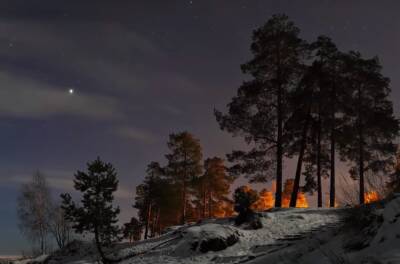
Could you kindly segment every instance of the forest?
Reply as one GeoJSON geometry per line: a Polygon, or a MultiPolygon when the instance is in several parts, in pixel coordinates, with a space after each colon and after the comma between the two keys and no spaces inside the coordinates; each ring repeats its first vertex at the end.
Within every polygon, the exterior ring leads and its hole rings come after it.
{"type": "Polygon", "coordinates": [[[330,37],[322,35],[311,41],[300,38],[300,30],[286,15],[276,14],[253,32],[250,47],[252,57],[240,66],[245,79],[231,98],[226,98],[226,109],[214,109],[215,120],[227,136],[237,137],[246,143],[246,148],[232,151],[224,157],[204,157],[201,140],[189,131],[172,132],[166,142],[168,149],[163,160],[149,161],[141,183],[132,192],[132,206],[137,213],[128,223],[120,223],[119,218],[120,209],[113,204],[114,195],[118,188],[117,170],[113,165],[98,158],[87,163],[87,168],[75,172],[74,189],[81,194],[80,198],[68,193],[61,194],[61,202],[52,201],[46,177],[39,172],[35,174],[31,182],[23,186],[18,201],[18,213],[21,230],[37,246],[39,254],[47,253],[52,235],[61,249],[73,238],[87,233],[94,240],[103,263],[111,263],[105,252],[106,248],[121,240],[132,242],[158,237],[175,227],[217,218],[235,218],[237,226],[254,218],[254,213],[279,208],[308,208],[313,203],[318,208],[358,207],[381,200],[400,190],[400,160],[398,154],[399,119],[394,115],[389,78],[383,75],[382,66],[378,57],[367,58],[357,50],[341,51],[330,37]],[[347,184],[339,183],[338,166],[345,167],[348,172],[344,177],[347,184]],[[295,175],[288,175],[287,163],[290,159],[295,165],[295,175]],[[242,186],[236,184],[238,178],[247,179],[248,185],[242,186]],[[328,190],[323,190],[323,180],[328,182],[328,190]],[[329,198],[323,195],[328,192],[329,198]]]}

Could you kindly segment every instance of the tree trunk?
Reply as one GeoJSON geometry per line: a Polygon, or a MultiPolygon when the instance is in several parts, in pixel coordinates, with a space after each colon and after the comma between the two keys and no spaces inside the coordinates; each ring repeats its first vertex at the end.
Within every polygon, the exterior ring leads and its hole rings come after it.
{"type": "Polygon", "coordinates": [[[317,135],[317,198],[318,196],[317,205],[318,207],[322,207],[322,192],[321,173],[321,124],[320,113],[320,109],[318,109],[318,116],[317,135]]]}
{"type": "Polygon", "coordinates": [[[94,231],[95,235],[95,241],[98,252],[101,258],[103,263],[106,264],[112,263],[111,262],[111,261],[107,259],[107,257],[105,255],[104,250],[103,252],[101,244],[99,240],[99,236],[98,231],[96,226],[94,231]]]}
{"type": "Polygon", "coordinates": [[[276,177],[276,186],[275,203],[275,207],[282,207],[282,184],[283,178],[282,180],[283,168],[283,145],[282,147],[283,142],[282,138],[283,134],[283,92],[281,72],[281,61],[280,46],[279,41],[276,46],[277,66],[276,74],[277,84],[277,143],[276,141],[277,147],[276,154],[277,158],[276,177]]]}
{"type": "Polygon", "coordinates": [[[145,232],[144,239],[147,239],[148,238],[148,234],[150,226],[150,222],[151,214],[152,206],[150,202],[149,203],[147,209],[146,224],[145,228],[145,232]]]}
{"type": "Polygon", "coordinates": [[[207,198],[207,194],[205,185],[204,183],[203,190],[203,213],[202,211],[203,219],[207,218],[206,217],[206,210],[207,198]]]}
{"type": "Polygon", "coordinates": [[[359,135],[360,139],[359,140],[359,178],[360,176],[359,183],[360,184],[359,191],[359,198],[360,204],[364,204],[364,192],[365,194],[364,185],[364,164],[363,145],[363,131],[361,125],[360,126],[359,131],[359,135]]]}
{"type": "Polygon", "coordinates": [[[184,225],[186,221],[186,185],[184,181],[183,186],[184,184],[182,195],[182,208],[181,221],[181,225],[184,225]]]}
{"type": "Polygon", "coordinates": [[[209,210],[209,218],[213,217],[214,216],[212,212],[212,194],[210,190],[209,195],[209,200],[208,204],[209,210]]]}
{"type": "Polygon", "coordinates": [[[331,118],[330,145],[330,197],[330,206],[331,208],[335,207],[335,135],[335,130],[336,126],[335,121],[335,106],[336,92],[335,85],[334,83],[332,87],[331,110],[331,118]]]}
{"type": "Polygon", "coordinates": [[[151,237],[155,237],[157,232],[157,225],[159,217],[160,211],[160,210],[158,207],[157,210],[153,218],[151,230],[151,237]]]}
{"type": "Polygon", "coordinates": [[[301,173],[302,169],[303,158],[305,150],[307,139],[307,134],[311,117],[310,118],[310,114],[308,111],[307,116],[303,127],[301,143],[296,170],[296,171],[293,188],[291,197],[290,202],[290,207],[296,207],[297,203],[297,198],[299,189],[301,173]]]}
{"type": "Polygon", "coordinates": [[[277,138],[277,150],[276,154],[277,158],[276,179],[276,188],[275,207],[281,207],[282,205],[282,174],[283,150],[282,143],[283,125],[282,92],[282,88],[280,84],[278,87],[278,96],[277,101],[278,99],[277,110],[277,121],[278,125],[277,138]]]}
{"type": "Polygon", "coordinates": [[[184,225],[186,221],[186,211],[187,195],[186,191],[187,192],[186,188],[187,188],[186,184],[187,176],[187,155],[185,151],[184,156],[184,172],[182,196],[182,207],[181,224],[184,225]]]}
{"type": "Polygon", "coordinates": [[[41,227],[40,236],[41,252],[42,255],[45,254],[45,248],[44,235],[44,231],[43,233],[41,226],[40,229],[41,227]]]}
{"type": "Polygon", "coordinates": [[[359,85],[358,90],[359,107],[358,116],[358,121],[359,151],[359,185],[360,183],[359,190],[359,200],[360,204],[364,204],[364,160],[363,135],[362,114],[362,101],[361,88],[359,85]]]}

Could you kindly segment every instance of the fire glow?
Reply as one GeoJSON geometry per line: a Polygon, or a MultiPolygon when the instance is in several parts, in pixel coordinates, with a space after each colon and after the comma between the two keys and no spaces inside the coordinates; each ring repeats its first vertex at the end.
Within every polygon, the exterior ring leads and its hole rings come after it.
{"type": "Polygon", "coordinates": [[[364,200],[366,204],[367,204],[381,200],[380,199],[380,198],[379,194],[375,191],[368,191],[370,192],[365,192],[364,195],[364,200]]]}
{"type": "MultiPolygon", "coordinates": [[[[264,189],[260,191],[259,195],[259,199],[253,204],[252,208],[255,210],[260,211],[269,209],[274,207],[275,202],[274,193],[271,191],[266,190],[268,189],[264,189]]],[[[292,179],[288,179],[285,183],[283,192],[282,197],[282,207],[287,208],[288,208],[290,203],[291,195],[293,188],[294,180],[292,179]]],[[[307,199],[304,193],[303,192],[299,192],[297,198],[296,208],[307,208],[309,207],[307,199]]]]}

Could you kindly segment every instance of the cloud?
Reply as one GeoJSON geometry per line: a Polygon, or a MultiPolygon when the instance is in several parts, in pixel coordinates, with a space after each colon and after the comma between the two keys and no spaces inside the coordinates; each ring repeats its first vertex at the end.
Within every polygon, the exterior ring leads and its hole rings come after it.
{"type": "MultiPolygon", "coordinates": [[[[48,170],[44,171],[41,171],[46,178],[47,183],[50,188],[59,192],[63,192],[78,193],[74,188],[74,181],[73,183],[74,176],[73,172],[68,171],[52,170],[48,170]]],[[[0,186],[17,186],[21,184],[25,184],[30,182],[33,176],[29,174],[19,173],[11,177],[5,178],[0,178],[0,186]]],[[[115,198],[122,200],[131,200],[135,194],[126,188],[119,186],[117,191],[114,193],[115,198]]]]}
{"type": "Polygon", "coordinates": [[[63,114],[92,118],[106,119],[123,117],[123,115],[119,108],[117,101],[110,97],[97,95],[83,94],[78,90],[72,95],[68,93],[68,88],[64,87],[53,87],[48,84],[31,79],[18,76],[5,72],[0,72],[0,104],[0,115],[11,117],[36,118],[48,117],[63,114]]]}
{"type": "Polygon", "coordinates": [[[136,141],[138,141],[146,143],[151,143],[156,141],[156,136],[151,133],[137,128],[131,127],[121,127],[116,130],[116,134],[122,137],[136,141]]]}

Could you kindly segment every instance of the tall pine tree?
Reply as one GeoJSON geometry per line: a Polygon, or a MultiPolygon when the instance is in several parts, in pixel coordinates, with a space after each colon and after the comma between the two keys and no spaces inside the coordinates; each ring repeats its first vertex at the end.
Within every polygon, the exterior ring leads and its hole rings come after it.
{"type": "Polygon", "coordinates": [[[280,208],[282,201],[282,189],[283,159],[286,152],[287,138],[285,124],[290,114],[287,101],[287,94],[296,84],[303,67],[303,60],[305,54],[304,43],[299,37],[299,29],[284,15],[274,15],[264,26],[254,31],[251,48],[254,58],[242,66],[242,71],[252,76],[252,80],[244,82],[233,99],[228,105],[228,113],[224,114],[215,110],[216,117],[222,129],[237,135],[243,136],[252,149],[248,151],[236,151],[228,156],[228,160],[237,164],[231,169],[234,174],[243,174],[249,176],[252,181],[264,182],[271,178],[276,178],[276,194],[275,205],[280,208]]]}
{"type": "Polygon", "coordinates": [[[364,176],[366,171],[371,171],[375,173],[382,172],[387,172],[393,165],[393,159],[396,153],[396,146],[393,141],[398,135],[399,127],[399,123],[393,114],[393,107],[391,102],[388,98],[390,92],[389,83],[389,79],[383,76],[381,72],[381,66],[377,58],[367,59],[362,58],[361,54],[357,52],[350,52],[345,58],[345,82],[347,94],[346,99],[345,120],[345,124],[343,128],[343,135],[340,141],[340,151],[343,159],[352,161],[353,165],[350,169],[350,173],[353,178],[359,180],[359,200],[360,204],[364,204],[365,186],[365,181],[364,176]]]}
{"type": "Polygon", "coordinates": [[[230,187],[233,181],[233,178],[227,174],[223,159],[216,157],[206,159],[204,163],[204,174],[196,180],[197,198],[197,205],[201,210],[201,214],[202,218],[224,216],[225,211],[229,209],[232,205],[232,201],[228,197],[230,191],[230,187]]]}
{"type": "Polygon", "coordinates": [[[161,183],[161,178],[164,173],[163,170],[158,162],[151,162],[147,167],[146,174],[143,183],[136,187],[136,195],[135,199],[134,208],[138,209],[138,213],[140,221],[144,223],[144,239],[147,239],[149,237],[150,225],[155,215],[159,209],[159,206],[157,202],[162,188],[161,183]]]}
{"type": "Polygon", "coordinates": [[[193,185],[195,179],[201,176],[202,172],[202,151],[200,143],[193,135],[187,132],[183,132],[175,134],[171,134],[169,138],[168,146],[170,153],[166,155],[168,162],[166,169],[166,174],[179,189],[180,197],[180,223],[183,224],[187,221],[188,209],[191,206],[190,201],[190,195],[193,185]]]}

